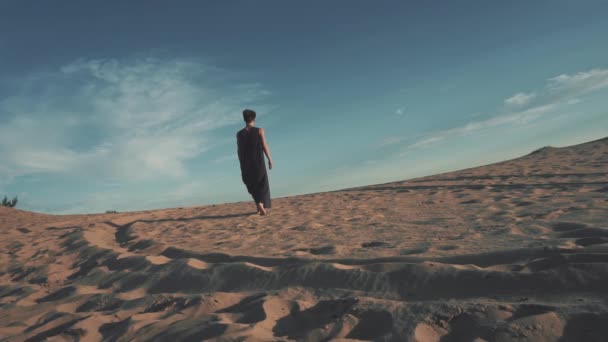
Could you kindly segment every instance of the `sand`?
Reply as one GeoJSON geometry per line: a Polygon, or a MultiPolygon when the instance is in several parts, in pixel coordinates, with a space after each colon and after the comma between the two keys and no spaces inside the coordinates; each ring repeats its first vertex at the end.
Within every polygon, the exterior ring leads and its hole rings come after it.
{"type": "Polygon", "coordinates": [[[0,207],[1,246],[0,263],[0,336],[9,341],[117,340],[198,341],[203,339],[250,341],[324,340],[429,341],[605,341],[608,334],[608,138],[565,148],[544,148],[520,158],[486,166],[410,180],[314,194],[275,199],[270,216],[256,216],[254,204],[248,202],[125,213],[78,215],[47,215],[0,207]]]}

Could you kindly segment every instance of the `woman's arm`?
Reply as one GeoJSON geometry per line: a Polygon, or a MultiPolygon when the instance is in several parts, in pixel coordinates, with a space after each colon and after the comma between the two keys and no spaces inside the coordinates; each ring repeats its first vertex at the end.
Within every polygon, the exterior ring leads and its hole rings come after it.
{"type": "Polygon", "coordinates": [[[272,169],[273,165],[273,162],[270,153],[269,147],[266,141],[265,130],[262,128],[260,128],[260,133],[262,140],[263,150],[268,160],[269,165],[269,169],[272,169]]]}

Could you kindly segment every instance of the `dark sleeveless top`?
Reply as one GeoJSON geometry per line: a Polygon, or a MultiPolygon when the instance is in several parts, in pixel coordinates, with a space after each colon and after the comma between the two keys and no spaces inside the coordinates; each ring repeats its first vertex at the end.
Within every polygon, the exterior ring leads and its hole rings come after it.
{"type": "Polygon", "coordinates": [[[237,133],[237,148],[241,171],[242,179],[249,192],[257,203],[262,202],[266,208],[270,208],[270,198],[269,185],[265,163],[262,140],[260,133],[260,128],[256,127],[252,127],[248,130],[244,128],[237,133]]]}

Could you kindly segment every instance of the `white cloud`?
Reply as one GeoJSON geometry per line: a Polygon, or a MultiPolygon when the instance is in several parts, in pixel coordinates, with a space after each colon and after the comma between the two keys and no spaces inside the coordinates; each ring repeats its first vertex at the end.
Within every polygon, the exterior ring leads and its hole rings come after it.
{"type": "Polygon", "coordinates": [[[445,136],[432,136],[434,137],[430,137],[422,139],[408,146],[408,148],[414,148],[425,147],[433,144],[443,140],[445,139],[445,136]]]}
{"type": "Polygon", "coordinates": [[[504,101],[506,105],[513,106],[523,106],[531,102],[536,96],[536,94],[532,93],[527,94],[522,92],[520,92],[508,98],[504,101]]]}
{"type": "Polygon", "coordinates": [[[404,113],[405,108],[398,108],[397,110],[396,108],[395,114],[399,115],[403,115],[404,113]]]}
{"type": "Polygon", "coordinates": [[[472,122],[460,127],[451,130],[447,130],[448,133],[466,134],[483,129],[494,127],[507,124],[523,124],[529,122],[550,111],[558,107],[554,104],[547,104],[535,107],[534,107],[519,111],[493,117],[489,119],[472,122]]]}
{"type": "Polygon", "coordinates": [[[422,138],[406,147],[408,149],[419,148],[426,147],[435,143],[446,139],[450,137],[471,135],[479,131],[509,124],[514,125],[520,125],[528,123],[557,108],[556,104],[548,104],[493,117],[488,119],[470,122],[462,126],[457,127],[436,132],[431,135],[422,138]]]}
{"type": "Polygon", "coordinates": [[[583,94],[603,88],[608,86],[608,69],[593,69],[588,71],[575,73],[570,75],[564,74],[549,79],[548,90],[552,92],[565,93],[569,95],[574,95],[583,94]]]}
{"type": "Polygon", "coordinates": [[[569,105],[574,105],[582,102],[582,100],[577,98],[573,98],[566,101],[568,102],[565,102],[569,105]]]}
{"type": "Polygon", "coordinates": [[[469,135],[482,130],[508,125],[520,125],[527,124],[540,118],[544,115],[557,110],[565,105],[574,105],[583,101],[579,97],[585,94],[600,90],[608,87],[608,69],[592,69],[592,70],[569,75],[564,74],[548,79],[545,87],[536,93],[517,93],[504,101],[504,106],[497,111],[502,113],[489,118],[470,122],[464,125],[430,133],[405,148],[409,149],[423,147],[440,140],[446,139],[450,137],[469,135]],[[534,101],[534,107],[526,106],[534,101]]]}
{"type": "Polygon", "coordinates": [[[382,142],[377,145],[378,147],[382,147],[386,146],[395,145],[401,143],[404,139],[404,137],[400,136],[391,136],[384,138],[382,142]]]}
{"type": "Polygon", "coordinates": [[[193,180],[180,185],[165,195],[168,200],[175,201],[179,201],[190,200],[194,198],[199,198],[200,194],[206,191],[207,187],[206,183],[198,180],[193,180]]]}
{"type": "Polygon", "coordinates": [[[179,59],[165,60],[145,58],[126,60],[101,60],[79,61],[66,65],[59,70],[24,77],[14,86],[15,92],[0,102],[0,161],[0,177],[10,178],[31,173],[52,173],[90,175],[104,179],[147,180],[163,177],[184,177],[188,172],[185,162],[196,157],[214,146],[209,137],[211,130],[240,122],[239,114],[243,107],[257,104],[269,94],[259,83],[245,83],[232,85],[225,81],[235,77],[228,72],[197,61],[179,59]]]}

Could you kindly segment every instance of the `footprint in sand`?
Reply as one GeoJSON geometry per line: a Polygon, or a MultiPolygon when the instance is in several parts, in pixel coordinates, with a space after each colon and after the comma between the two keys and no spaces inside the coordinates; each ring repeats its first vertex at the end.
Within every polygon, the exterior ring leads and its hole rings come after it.
{"type": "Polygon", "coordinates": [[[534,204],[533,202],[527,201],[518,201],[520,202],[515,202],[515,205],[519,207],[524,206],[528,206],[534,204]]]}
{"type": "Polygon", "coordinates": [[[443,251],[447,251],[454,250],[459,248],[459,246],[455,245],[440,245],[442,246],[438,246],[437,249],[443,251]]]}
{"type": "Polygon", "coordinates": [[[303,226],[295,226],[287,229],[291,230],[300,231],[300,232],[308,230],[307,229],[307,227],[303,226]]]}
{"type": "Polygon", "coordinates": [[[361,247],[366,248],[385,247],[390,247],[390,244],[382,241],[371,241],[369,242],[365,242],[361,244],[361,247]]]}
{"type": "Polygon", "coordinates": [[[300,248],[293,251],[300,252],[307,252],[314,255],[322,255],[335,254],[336,251],[335,246],[331,245],[327,245],[327,246],[316,247],[312,248],[300,248]]]}

